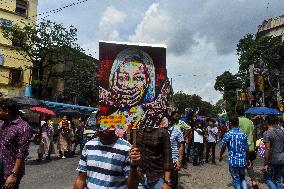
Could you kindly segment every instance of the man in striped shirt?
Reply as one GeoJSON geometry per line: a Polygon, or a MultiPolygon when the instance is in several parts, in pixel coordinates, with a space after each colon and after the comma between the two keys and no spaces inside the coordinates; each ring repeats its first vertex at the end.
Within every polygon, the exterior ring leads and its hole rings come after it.
{"type": "Polygon", "coordinates": [[[98,115],[96,125],[97,127],[98,137],[91,141],[87,142],[82,152],[82,154],[77,170],[80,172],[75,182],[74,189],[83,189],[87,186],[87,189],[115,189],[138,188],[138,178],[137,165],[140,160],[140,151],[136,148],[131,148],[130,143],[125,140],[120,138],[115,134],[115,130],[108,129],[104,130],[99,129],[100,127],[100,120],[98,115]]]}
{"type": "Polygon", "coordinates": [[[170,126],[168,129],[168,130],[170,137],[172,153],[173,166],[174,168],[171,173],[171,188],[173,189],[177,189],[178,187],[178,171],[180,171],[182,167],[183,154],[184,150],[184,139],[182,131],[178,128],[175,128],[175,125],[177,125],[179,121],[180,117],[180,113],[176,111],[173,111],[171,115],[171,121],[170,126]]]}
{"type": "Polygon", "coordinates": [[[231,174],[233,180],[233,184],[235,189],[247,189],[248,187],[245,177],[245,172],[247,164],[248,162],[248,166],[249,168],[251,164],[249,158],[249,151],[248,146],[247,137],[243,132],[239,130],[238,125],[239,125],[239,121],[237,117],[233,117],[229,119],[229,122],[231,129],[230,131],[226,133],[222,141],[222,148],[220,154],[220,161],[222,161],[223,157],[222,157],[226,149],[227,146],[228,148],[228,152],[229,170],[231,174]]]}

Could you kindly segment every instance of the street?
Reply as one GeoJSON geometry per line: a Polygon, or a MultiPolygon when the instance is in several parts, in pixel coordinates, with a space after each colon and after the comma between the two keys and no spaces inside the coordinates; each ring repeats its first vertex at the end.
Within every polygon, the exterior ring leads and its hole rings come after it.
{"type": "MultiPolygon", "coordinates": [[[[72,158],[62,159],[57,160],[56,156],[53,156],[53,160],[50,162],[45,162],[39,163],[36,161],[37,155],[37,146],[31,143],[30,151],[30,155],[26,164],[26,174],[23,179],[21,185],[20,184],[21,189],[72,189],[77,173],[75,169],[77,165],[80,155],[76,155],[76,156],[72,158]]],[[[228,170],[228,166],[226,160],[226,156],[224,156],[224,160],[221,162],[217,162],[217,166],[210,163],[199,166],[194,166],[193,167],[191,163],[187,169],[183,169],[180,173],[180,184],[182,189],[204,189],[202,188],[210,189],[231,188],[231,178],[228,170]]],[[[257,171],[256,175],[257,181],[262,182],[262,175],[260,171],[262,163],[258,157],[258,161],[256,161],[255,170],[257,171]]],[[[261,189],[266,189],[265,185],[261,182],[261,189]]],[[[219,154],[219,150],[217,147],[216,154],[219,154]]]]}
{"type": "Polygon", "coordinates": [[[75,171],[80,156],[76,155],[74,158],[62,159],[57,160],[57,156],[52,156],[53,161],[49,162],[44,161],[40,163],[36,162],[37,156],[37,146],[31,144],[30,150],[30,154],[26,163],[26,174],[24,177],[20,186],[21,189],[69,189],[73,186],[75,178],[77,174],[76,169],[75,171]]]}

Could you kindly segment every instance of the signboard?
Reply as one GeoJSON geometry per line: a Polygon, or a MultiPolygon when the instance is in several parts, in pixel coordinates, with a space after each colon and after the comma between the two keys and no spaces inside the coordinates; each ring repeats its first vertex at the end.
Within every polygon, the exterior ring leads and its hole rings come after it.
{"type": "Polygon", "coordinates": [[[0,18],[0,24],[1,26],[10,27],[12,26],[12,21],[6,19],[0,18]]]}
{"type": "Polygon", "coordinates": [[[109,116],[101,116],[100,123],[100,127],[105,128],[111,128],[124,127],[124,126],[126,123],[125,116],[123,115],[111,115],[109,116]]]}
{"type": "Polygon", "coordinates": [[[99,93],[100,109],[105,111],[105,114],[112,116],[124,115],[125,119],[125,128],[148,127],[157,127],[160,123],[164,114],[167,110],[167,96],[169,92],[169,82],[167,81],[166,60],[166,50],[165,46],[161,45],[136,44],[112,42],[105,42],[101,41],[99,44],[99,57],[100,61],[99,70],[99,93]]]}

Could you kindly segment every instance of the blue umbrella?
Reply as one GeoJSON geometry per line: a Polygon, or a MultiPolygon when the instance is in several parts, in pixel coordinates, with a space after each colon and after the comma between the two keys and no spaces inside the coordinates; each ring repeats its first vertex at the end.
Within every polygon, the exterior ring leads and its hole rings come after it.
{"type": "Polygon", "coordinates": [[[246,114],[261,115],[281,115],[281,112],[277,110],[272,108],[262,107],[254,107],[250,108],[245,112],[246,114]]]}

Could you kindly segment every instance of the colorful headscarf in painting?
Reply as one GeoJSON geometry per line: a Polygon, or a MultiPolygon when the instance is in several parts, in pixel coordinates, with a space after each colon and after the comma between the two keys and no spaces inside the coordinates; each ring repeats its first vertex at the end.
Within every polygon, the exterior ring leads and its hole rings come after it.
{"type": "Polygon", "coordinates": [[[148,88],[146,89],[146,93],[142,102],[143,103],[145,103],[153,101],[155,97],[155,69],[152,58],[146,53],[144,51],[134,48],[130,48],[124,50],[119,53],[113,63],[109,79],[109,84],[110,88],[112,88],[114,82],[113,82],[116,73],[123,64],[132,61],[142,62],[140,63],[144,65],[145,74],[149,79],[148,88]]]}

